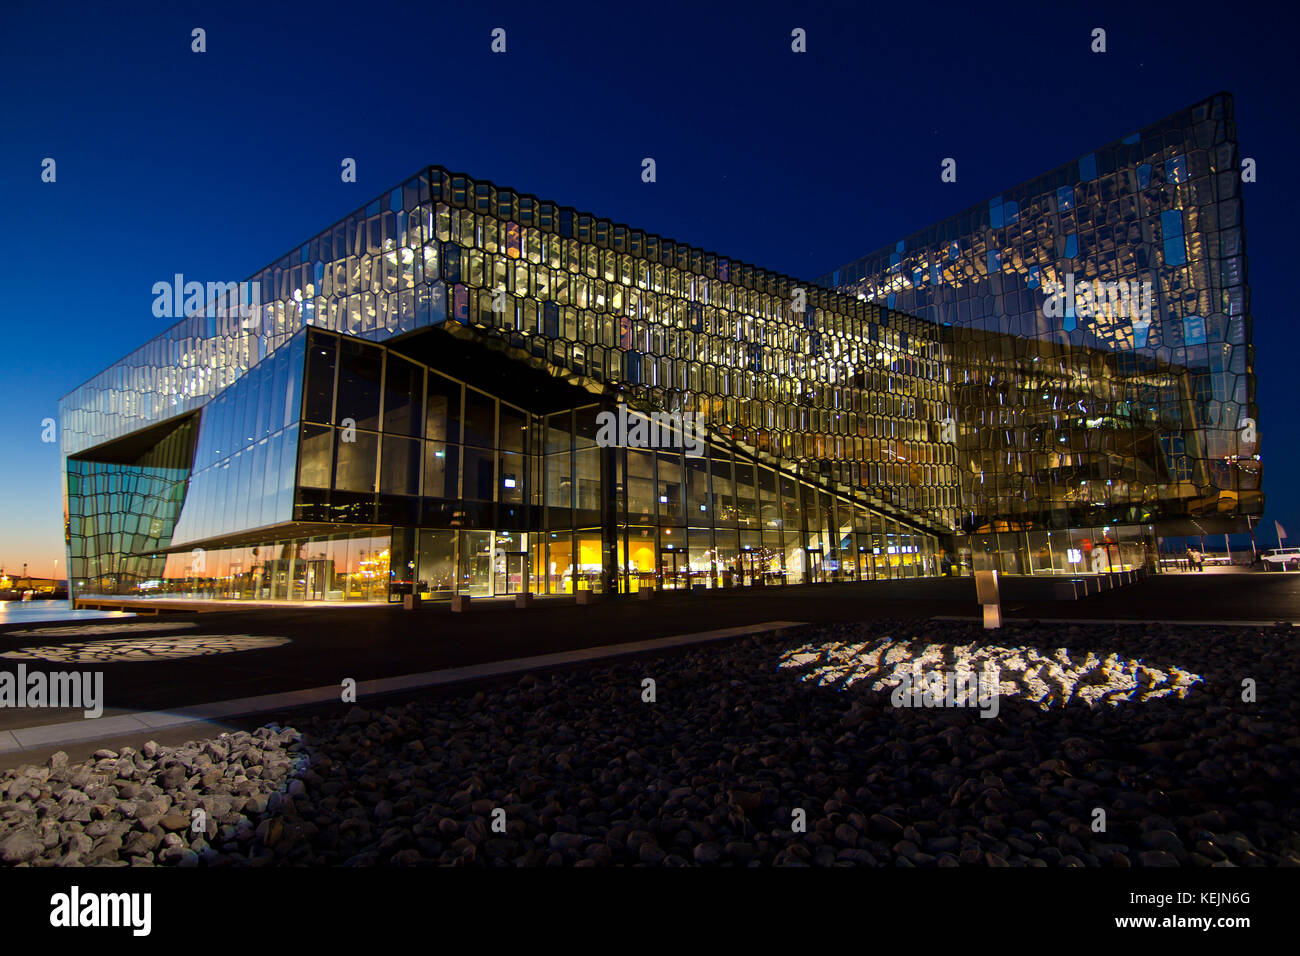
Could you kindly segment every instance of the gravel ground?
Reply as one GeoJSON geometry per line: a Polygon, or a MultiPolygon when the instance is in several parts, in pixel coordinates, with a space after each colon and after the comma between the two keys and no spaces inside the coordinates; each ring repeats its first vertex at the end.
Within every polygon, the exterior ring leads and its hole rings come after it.
{"type": "Polygon", "coordinates": [[[1014,625],[995,632],[959,623],[886,621],[754,638],[684,653],[574,669],[387,708],[340,705],[340,713],[164,749],[151,743],[70,766],[65,755],[0,775],[0,859],[18,865],[544,865],[1189,866],[1300,865],[1300,671],[1291,630],[1157,625],[1014,625]],[[928,673],[997,666],[997,715],[985,719],[979,707],[899,707],[898,687],[915,666],[928,673]],[[1245,679],[1257,681],[1255,702],[1242,701],[1245,679]],[[191,827],[196,807],[207,814],[204,833],[191,827]],[[654,679],[655,701],[643,701],[643,679],[654,679]]]}

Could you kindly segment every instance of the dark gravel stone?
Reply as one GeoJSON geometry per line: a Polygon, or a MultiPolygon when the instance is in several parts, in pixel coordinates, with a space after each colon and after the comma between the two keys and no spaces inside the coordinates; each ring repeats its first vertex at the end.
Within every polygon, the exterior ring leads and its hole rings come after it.
{"type": "Polygon", "coordinates": [[[879,622],[806,628],[783,637],[763,636],[651,658],[531,675],[392,705],[348,706],[290,728],[274,725],[168,748],[151,741],[74,764],[64,755],[0,774],[0,860],[10,865],[775,866],[1300,866],[1300,727],[1291,701],[1300,696],[1300,665],[1287,629],[1114,625],[1009,624],[994,634],[964,622],[879,622]],[[893,674],[921,656],[933,669],[953,669],[960,658],[997,660],[1005,686],[996,720],[962,708],[894,708],[889,699],[893,674]],[[648,668],[673,695],[672,709],[644,707],[637,689],[648,668]],[[1250,706],[1238,705],[1240,673],[1268,673],[1271,692],[1250,706]],[[206,833],[190,832],[191,810],[207,811],[206,833]],[[1108,833],[1090,829],[1097,808],[1106,811],[1108,833]],[[806,812],[806,832],[792,829],[795,808],[806,812]],[[497,809],[505,809],[505,833],[493,828],[497,809]]]}

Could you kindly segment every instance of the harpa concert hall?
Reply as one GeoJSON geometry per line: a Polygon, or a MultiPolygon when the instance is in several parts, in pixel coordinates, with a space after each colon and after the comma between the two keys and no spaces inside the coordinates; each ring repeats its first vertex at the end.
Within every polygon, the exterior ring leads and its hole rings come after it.
{"type": "Polygon", "coordinates": [[[994,567],[1011,574],[1059,574],[1153,566],[1158,536],[1239,531],[1263,508],[1238,150],[1230,96],[1220,94],[813,281],[795,279],[433,166],[308,240],[243,284],[174,289],[185,317],[60,401],[66,524],[72,594],[231,600],[364,602],[510,594],[771,585],[915,577],[994,567]]]}

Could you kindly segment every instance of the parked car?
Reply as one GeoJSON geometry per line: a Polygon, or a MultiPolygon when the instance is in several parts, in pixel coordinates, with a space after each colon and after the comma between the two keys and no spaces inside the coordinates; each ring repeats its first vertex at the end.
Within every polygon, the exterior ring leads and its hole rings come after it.
{"type": "Polygon", "coordinates": [[[1275,570],[1300,569],[1300,547],[1295,548],[1276,548],[1263,552],[1260,557],[1265,570],[1275,570]]]}

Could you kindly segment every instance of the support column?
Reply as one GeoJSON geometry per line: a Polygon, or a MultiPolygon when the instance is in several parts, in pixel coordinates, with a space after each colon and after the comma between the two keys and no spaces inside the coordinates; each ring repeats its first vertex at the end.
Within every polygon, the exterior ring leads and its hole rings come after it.
{"type": "Polygon", "coordinates": [[[621,501],[618,492],[618,480],[620,459],[623,451],[620,447],[608,446],[599,448],[601,519],[602,590],[606,595],[617,594],[619,590],[618,544],[618,519],[621,508],[621,501]]]}

